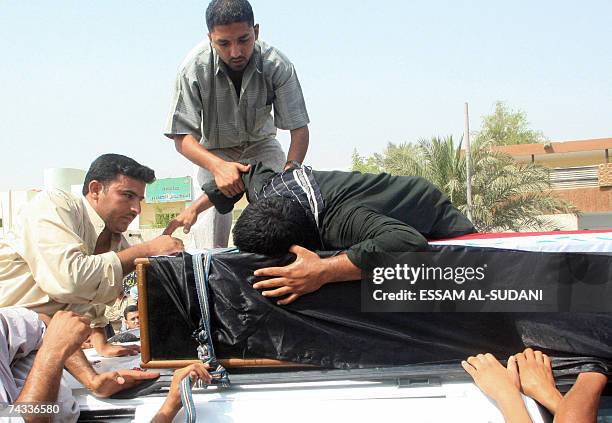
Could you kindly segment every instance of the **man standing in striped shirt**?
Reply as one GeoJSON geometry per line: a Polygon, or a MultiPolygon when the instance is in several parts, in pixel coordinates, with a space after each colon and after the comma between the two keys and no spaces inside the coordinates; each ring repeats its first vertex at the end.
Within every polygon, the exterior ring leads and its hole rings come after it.
{"type": "MultiPolygon", "coordinates": [[[[197,166],[197,179],[199,187],[213,180],[225,196],[232,197],[244,191],[245,187],[240,176],[249,167],[237,162],[254,159],[277,171],[301,165],[307,151],[309,140],[308,124],[309,120],[299,82],[293,65],[281,52],[258,39],[259,26],[254,24],[253,12],[247,0],[213,0],[205,11],[209,38],[196,46],[188,55],[179,69],[165,135],[174,140],[176,149],[197,166]],[[276,128],[290,130],[291,142],[287,157],[276,138],[276,128]],[[274,117],[270,114],[274,106],[274,117]]],[[[200,218],[192,230],[195,248],[226,247],[228,242],[232,218],[231,214],[222,216],[212,208],[200,218]]]]}

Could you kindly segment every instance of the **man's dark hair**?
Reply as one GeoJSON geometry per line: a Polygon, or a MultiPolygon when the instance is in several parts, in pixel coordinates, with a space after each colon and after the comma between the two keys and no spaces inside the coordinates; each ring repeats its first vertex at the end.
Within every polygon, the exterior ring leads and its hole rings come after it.
{"type": "Polygon", "coordinates": [[[250,3],[246,0],[212,0],[206,10],[206,22],[209,32],[212,32],[215,26],[220,25],[227,25],[239,22],[247,22],[250,27],[254,27],[254,15],[250,3]]]}
{"type": "Polygon", "coordinates": [[[127,318],[128,313],[134,312],[138,312],[138,307],[135,305],[130,305],[126,307],[124,311],[124,319],[128,319],[127,318]]]}
{"type": "Polygon", "coordinates": [[[239,217],[233,229],[233,239],[235,246],[242,251],[270,255],[280,255],[286,253],[292,245],[296,244],[311,250],[320,249],[319,234],[313,215],[307,211],[295,200],[283,197],[268,197],[249,204],[239,217]]]}
{"type": "Polygon", "coordinates": [[[155,179],[155,174],[153,170],[146,166],[140,164],[131,158],[117,154],[103,154],[93,161],[85,177],[82,193],[85,197],[89,192],[89,183],[94,180],[105,183],[115,180],[120,174],[146,183],[152,183],[155,179]]]}

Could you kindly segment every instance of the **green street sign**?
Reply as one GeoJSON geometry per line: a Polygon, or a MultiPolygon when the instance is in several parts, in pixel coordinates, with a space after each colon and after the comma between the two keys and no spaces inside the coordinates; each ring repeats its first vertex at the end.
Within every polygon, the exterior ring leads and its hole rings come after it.
{"type": "Polygon", "coordinates": [[[161,203],[185,201],[192,201],[192,190],[191,177],[187,176],[188,177],[171,178],[159,179],[152,183],[147,185],[146,189],[145,200],[146,203],[161,203]]]}

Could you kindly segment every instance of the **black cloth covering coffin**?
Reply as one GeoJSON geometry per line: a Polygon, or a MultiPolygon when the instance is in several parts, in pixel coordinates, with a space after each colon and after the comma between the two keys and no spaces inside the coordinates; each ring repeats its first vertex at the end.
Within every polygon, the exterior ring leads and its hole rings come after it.
{"type": "MultiPolygon", "coordinates": [[[[562,374],[575,374],[580,371],[593,370],[610,374],[612,370],[612,313],[365,313],[360,311],[360,282],[329,284],[287,306],[279,306],[252,288],[254,269],[291,263],[293,256],[273,258],[247,253],[219,253],[212,257],[209,281],[212,334],[217,358],[271,358],[321,366],[327,368],[348,368],[458,361],[479,353],[490,352],[500,359],[504,359],[528,346],[542,350],[562,364],[562,374]]],[[[193,276],[192,256],[185,254],[178,257],[154,257],[147,271],[151,355],[155,359],[173,359],[196,358],[196,343],[190,336],[199,324],[200,314],[193,276]]]]}

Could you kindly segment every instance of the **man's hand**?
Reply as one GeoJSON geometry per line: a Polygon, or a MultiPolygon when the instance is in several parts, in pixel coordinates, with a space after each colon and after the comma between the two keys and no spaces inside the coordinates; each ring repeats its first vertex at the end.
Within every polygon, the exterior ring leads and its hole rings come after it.
{"type": "Polygon", "coordinates": [[[168,226],[166,228],[163,233],[163,235],[172,235],[177,228],[182,227],[185,234],[189,233],[191,227],[196,223],[198,215],[197,211],[192,207],[190,206],[169,222],[168,226]]]}
{"type": "Polygon", "coordinates": [[[100,347],[100,351],[97,352],[104,357],[134,356],[140,354],[140,346],[136,345],[115,345],[110,343],[106,343],[100,347]]]}
{"type": "Polygon", "coordinates": [[[228,198],[233,197],[245,191],[245,187],[241,178],[241,173],[247,173],[250,169],[250,165],[246,165],[239,163],[219,160],[214,167],[210,170],[215,179],[215,182],[219,190],[228,198]]]}
{"type": "Polygon", "coordinates": [[[180,383],[184,378],[189,377],[191,386],[199,379],[207,383],[211,383],[212,379],[211,375],[208,372],[209,365],[204,363],[195,363],[181,369],[178,369],[174,372],[169,392],[166,401],[169,405],[175,407],[178,411],[182,405],[180,397],[180,383]]]}
{"type": "Polygon", "coordinates": [[[175,371],[172,380],[169,392],[167,398],[158,412],[151,421],[153,423],[162,423],[171,422],[181,408],[182,404],[180,394],[180,382],[188,376],[192,387],[197,379],[210,383],[212,378],[208,372],[208,364],[200,363],[196,363],[175,371]]]}
{"type": "Polygon", "coordinates": [[[191,227],[196,223],[198,215],[209,208],[213,206],[207,195],[204,192],[200,197],[169,223],[163,234],[166,235],[172,235],[176,229],[182,226],[184,227],[183,231],[185,234],[189,233],[191,227]]]}
{"type": "Polygon", "coordinates": [[[93,348],[93,345],[89,337],[82,343],[81,348],[82,349],[88,349],[93,348]]]}
{"type": "Polygon", "coordinates": [[[97,397],[104,398],[108,397],[120,391],[133,387],[146,380],[156,379],[160,374],[156,372],[148,372],[136,370],[123,370],[108,372],[97,375],[95,375],[87,388],[97,397]]]}
{"type": "Polygon", "coordinates": [[[88,318],[69,311],[58,311],[51,320],[46,330],[41,348],[55,353],[61,352],[65,360],[67,358],[80,348],[81,344],[88,338],[91,332],[90,321],[88,318]]]}
{"type": "Polygon", "coordinates": [[[241,193],[245,190],[243,183],[240,177],[240,172],[249,172],[250,166],[232,162],[228,162],[218,157],[203,147],[192,134],[172,136],[175,142],[175,147],[178,152],[187,158],[193,163],[211,172],[220,191],[227,197],[232,197],[241,193]]]}
{"type": "Polygon", "coordinates": [[[148,246],[149,252],[148,256],[163,255],[172,255],[177,254],[184,251],[184,246],[182,240],[169,236],[164,233],[164,234],[148,242],[148,246]]]}
{"type": "Polygon", "coordinates": [[[124,276],[134,270],[135,266],[134,261],[139,258],[161,255],[173,255],[184,251],[183,243],[180,239],[172,237],[168,235],[162,235],[154,239],[131,247],[118,252],[117,255],[121,263],[124,276]]]}
{"type": "Polygon", "coordinates": [[[277,305],[285,305],[294,301],[303,295],[317,290],[327,282],[324,275],[325,266],[322,259],[315,253],[300,246],[294,245],[288,250],[297,256],[296,260],[292,263],[283,267],[272,267],[259,269],[254,272],[255,276],[260,277],[267,276],[272,278],[258,282],[252,286],[256,289],[262,289],[262,295],[268,297],[277,297],[287,295],[289,296],[281,300],[277,301],[277,305]]]}
{"type": "Polygon", "coordinates": [[[133,355],[137,355],[140,351],[140,346],[136,345],[115,345],[108,343],[104,332],[103,328],[96,328],[92,331],[91,340],[93,345],[99,355],[106,357],[112,357],[133,355]]]}

